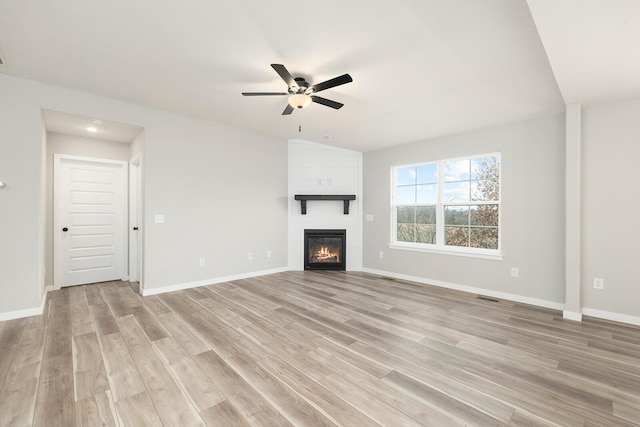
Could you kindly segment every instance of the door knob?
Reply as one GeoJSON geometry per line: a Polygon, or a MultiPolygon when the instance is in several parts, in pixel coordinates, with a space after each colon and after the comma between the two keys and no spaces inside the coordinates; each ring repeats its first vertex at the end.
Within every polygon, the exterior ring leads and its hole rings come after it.
{"type": "Polygon", "coordinates": [[[68,228],[67,227],[63,227],[62,230],[63,232],[67,232],[68,230],[68,228]]]}

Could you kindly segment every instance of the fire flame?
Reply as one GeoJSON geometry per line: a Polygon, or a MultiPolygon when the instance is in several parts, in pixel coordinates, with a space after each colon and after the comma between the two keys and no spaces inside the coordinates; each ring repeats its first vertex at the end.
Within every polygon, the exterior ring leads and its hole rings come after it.
{"type": "Polygon", "coordinates": [[[317,251],[313,255],[317,263],[318,262],[340,262],[339,257],[339,251],[330,252],[329,248],[323,246],[317,251]]]}

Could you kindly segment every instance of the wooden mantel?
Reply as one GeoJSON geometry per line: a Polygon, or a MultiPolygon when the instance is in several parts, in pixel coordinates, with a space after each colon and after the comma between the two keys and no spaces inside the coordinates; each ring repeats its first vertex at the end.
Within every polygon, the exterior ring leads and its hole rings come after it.
{"type": "Polygon", "coordinates": [[[301,204],[301,214],[306,216],[306,202],[309,200],[342,200],[344,203],[344,209],[343,213],[346,215],[349,214],[349,207],[350,201],[356,199],[356,195],[329,195],[324,194],[320,195],[295,195],[295,200],[299,200],[301,204]]]}

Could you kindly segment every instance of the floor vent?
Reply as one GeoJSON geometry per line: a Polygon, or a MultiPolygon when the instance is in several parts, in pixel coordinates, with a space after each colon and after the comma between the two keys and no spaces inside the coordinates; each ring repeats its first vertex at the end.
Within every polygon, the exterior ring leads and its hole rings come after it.
{"type": "Polygon", "coordinates": [[[478,298],[479,299],[488,301],[493,302],[499,302],[499,300],[495,298],[490,297],[481,295],[479,295],[478,298]]]}

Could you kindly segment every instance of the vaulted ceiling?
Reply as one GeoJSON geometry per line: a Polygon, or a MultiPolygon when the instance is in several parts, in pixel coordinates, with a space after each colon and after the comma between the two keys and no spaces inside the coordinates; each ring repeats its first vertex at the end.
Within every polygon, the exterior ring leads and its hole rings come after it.
{"type": "Polygon", "coordinates": [[[327,0],[320,2],[285,0],[134,0],[85,1],[69,0],[0,0],[0,46],[5,62],[0,72],[191,116],[203,118],[283,138],[300,138],[365,151],[561,112],[567,103],[596,103],[640,97],[640,0],[615,0],[327,0]],[[312,84],[349,72],[354,82],[324,91],[321,96],[346,104],[338,111],[315,103],[288,116],[281,116],[287,97],[242,97],[241,91],[286,91],[286,85],[270,66],[271,62],[284,64],[294,76],[303,76],[312,84]]]}

